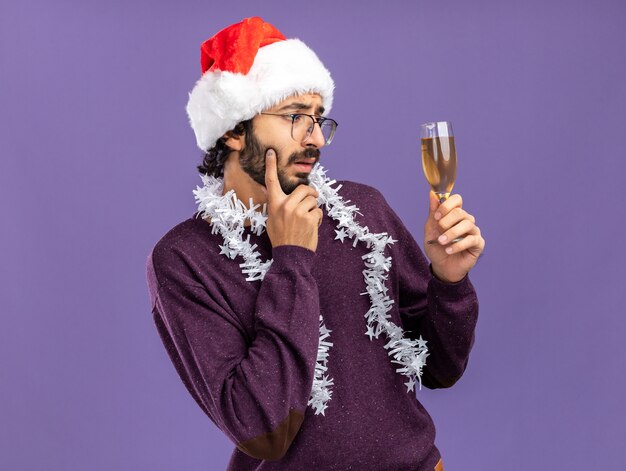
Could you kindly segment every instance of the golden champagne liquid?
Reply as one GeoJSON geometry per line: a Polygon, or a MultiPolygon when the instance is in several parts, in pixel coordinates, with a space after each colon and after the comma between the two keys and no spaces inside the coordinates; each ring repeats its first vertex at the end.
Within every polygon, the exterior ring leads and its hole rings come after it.
{"type": "Polygon", "coordinates": [[[421,138],[422,160],[423,169],[427,180],[436,194],[441,198],[447,199],[453,188],[456,176],[456,152],[455,148],[454,137],[421,138]]]}

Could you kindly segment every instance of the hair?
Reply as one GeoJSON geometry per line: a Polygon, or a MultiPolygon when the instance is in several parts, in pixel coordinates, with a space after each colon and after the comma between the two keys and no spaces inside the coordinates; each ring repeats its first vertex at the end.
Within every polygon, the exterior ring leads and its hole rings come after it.
{"type": "Polygon", "coordinates": [[[228,137],[245,135],[246,146],[248,147],[252,138],[252,119],[239,122],[231,131],[227,132],[225,136],[219,138],[216,143],[212,148],[205,152],[202,164],[197,166],[197,170],[201,173],[218,178],[223,177],[224,171],[224,164],[233,149],[226,145],[228,137]]]}

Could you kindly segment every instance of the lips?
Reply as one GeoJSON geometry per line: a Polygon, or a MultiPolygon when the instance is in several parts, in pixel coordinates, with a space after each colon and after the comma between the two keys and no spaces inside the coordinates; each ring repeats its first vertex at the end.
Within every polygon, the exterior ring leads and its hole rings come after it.
{"type": "Polygon", "coordinates": [[[309,158],[311,159],[302,159],[295,162],[293,163],[295,164],[299,164],[312,165],[316,163],[317,159],[313,158],[309,158]]]}
{"type": "Polygon", "coordinates": [[[308,173],[308,172],[312,171],[312,169],[317,160],[316,158],[303,158],[305,159],[300,159],[294,162],[293,164],[297,171],[302,172],[308,173]]]}

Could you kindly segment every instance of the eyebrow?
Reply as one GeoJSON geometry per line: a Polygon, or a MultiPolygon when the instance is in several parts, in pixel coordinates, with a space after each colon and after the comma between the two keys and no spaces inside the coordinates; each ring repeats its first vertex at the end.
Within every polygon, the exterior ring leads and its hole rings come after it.
{"type": "MultiPolygon", "coordinates": [[[[313,105],[300,102],[294,102],[280,108],[278,111],[284,111],[290,109],[301,111],[299,110],[305,110],[309,109],[313,105]]],[[[316,110],[316,114],[322,115],[326,109],[322,106],[318,106],[316,110]]]]}

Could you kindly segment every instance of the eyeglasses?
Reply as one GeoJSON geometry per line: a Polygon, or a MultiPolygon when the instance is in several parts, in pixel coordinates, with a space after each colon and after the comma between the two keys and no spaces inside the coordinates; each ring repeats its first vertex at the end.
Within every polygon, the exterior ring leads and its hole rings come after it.
{"type": "Polygon", "coordinates": [[[259,114],[266,115],[277,116],[291,120],[291,137],[297,142],[301,143],[307,140],[312,134],[316,123],[319,124],[322,134],[325,140],[325,145],[329,145],[333,139],[338,123],[334,120],[329,118],[318,116],[298,113],[294,114],[287,114],[265,113],[263,112],[259,114]]]}

